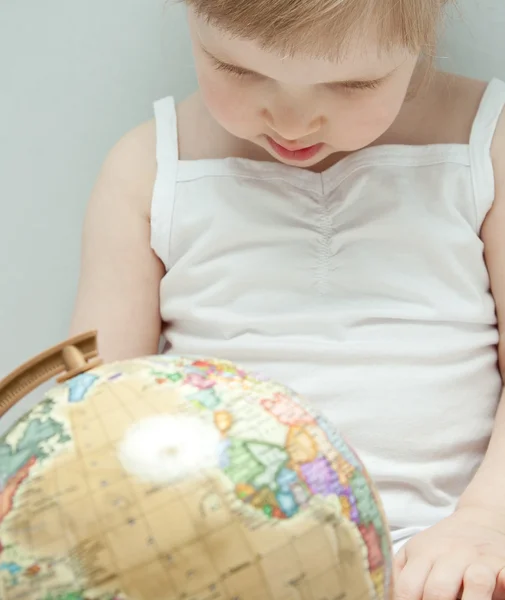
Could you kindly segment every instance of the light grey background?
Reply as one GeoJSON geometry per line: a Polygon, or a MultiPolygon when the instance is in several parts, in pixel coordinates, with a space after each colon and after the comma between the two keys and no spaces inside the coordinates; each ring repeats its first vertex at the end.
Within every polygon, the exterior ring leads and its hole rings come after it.
{"type": "MultiPolygon", "coordinates": [[[[106,153],[122,134],[144,120],[151,118],[153,101],[169,93],[180,99],[195,87],[183,5],[170,5],[164,0],[0,0],[0,377],[28,358],[66,337],[78,275],[81,224],[87,199],[106,153]]],[[[505,79],[505,0],[459,0],[459,11],[452,10],[439,52],[443,69],[486,79],[496,76],[505,79]]]]}

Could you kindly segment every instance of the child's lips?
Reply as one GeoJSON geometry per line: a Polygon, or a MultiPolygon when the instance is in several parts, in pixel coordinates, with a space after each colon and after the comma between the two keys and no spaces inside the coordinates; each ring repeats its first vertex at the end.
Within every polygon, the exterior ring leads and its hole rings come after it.
{"type": "Polygon", "coordinates": [[[313,145],[304,147],[297,145],[281,144],[269,136],[267,136],[267,140],[274,151],[282,158],[286,160],[301,162],[307,161],[315,157],[320,152],[324,145],[323,143],[313,145]]]}

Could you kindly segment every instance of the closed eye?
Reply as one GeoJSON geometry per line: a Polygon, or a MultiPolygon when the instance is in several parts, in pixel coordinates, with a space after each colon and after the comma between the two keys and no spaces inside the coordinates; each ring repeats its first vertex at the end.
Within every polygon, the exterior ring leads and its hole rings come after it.
{"type": "Polygon", "coordinates": [[[370,90],[377,89],[381,85],[383,80],[372,80],[368,81],[360,81],[342,82],[334,85],[336,85],[347,90],[370,90]]]}
{"type": "Polygon", "coordinates": [[[219,60],[213,56],[207,53],[208,56],[212,62],[215,70],[228,73],[240,78],[247,76],[252,77],[260,77],[260,75],[251,71],[242,68],[238,66],[226,63],[219,60]]]}
{"type": "Polygon", "coordinates": [[[214,66],[217,71],[229,73],[239,77],[250,76],[258,76],[252,72],[230,64],[224,63],[217,61],[214,66]]]}

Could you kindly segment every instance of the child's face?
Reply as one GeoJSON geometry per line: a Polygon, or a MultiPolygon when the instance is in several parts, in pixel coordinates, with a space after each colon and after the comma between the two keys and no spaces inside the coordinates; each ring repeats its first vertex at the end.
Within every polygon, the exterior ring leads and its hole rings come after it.
{"type": "Polygon", "coordinates": [[[190,14],[190,22],[196,66],[202,95],[211,114],[219,124],[233,135],[257,144],[278,160],[291,165],[312,167],[334,153],[355,151],[369,145],[386,132],[395,120],[404,101],[418,57],[400,48],[380,55],[373,40],[360,40],[338,61],[299,57],[283,58],[274,53],[263,50],[255,43],[229,37],[190,14]]]}

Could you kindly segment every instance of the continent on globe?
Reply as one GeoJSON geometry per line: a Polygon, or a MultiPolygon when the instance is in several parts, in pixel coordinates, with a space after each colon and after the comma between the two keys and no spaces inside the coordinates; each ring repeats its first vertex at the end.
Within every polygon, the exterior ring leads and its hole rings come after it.
{"type": "Polygon", "coordinates": [[[38,460],[46,458],[48,454],[44,449],[44,443],[56,437],[64,438],[64,432],[62,424],[50,418],[42,420],[39,418],[27,421],[26,428],[23,432],[21,438],[12,446],[5,442],[0,444],[0,459],[2,466],[2,476],[7,478],[15,473],[33,457],[38,460]]]}
{"type": "MultiPolygon", "coordinates": [[[[35,463],[49,456],[47,445],[52,439],[63,444],[71,439],[64,433],[63,425],[51,418],[42,419],[36,418],[26,422],[20,438],[12,445],[5,441],[0,444],[0,524],[12,508],[15,496],[19,487],[28,476],[31,469],[35,463]]],[[[48,404],[43,407],[47,410],[48,404]]]]}
{"type": "MultiPolygon", "coordinates": [[[[0,524],[13,507],[14,497],[20,485],[28,475],[31,466],[35,463],[36,459],[35,457],[31,457],[22,467],[8,478],[5,483],[0,483],[0,524]]],[[[3,474],[2,478],[6,478],[8,476],[3,474]]]]}
{"type": "Polygon", "coordinates": [[[286,425],[293,425],[314,422],[314,417],[307,412],[301,405],[295,402],[286,394],[281,393],[277,393],[271,398],[264,398],[261,402],[265,409],[278,419],[282,423],[286,425]]]}

